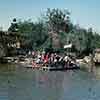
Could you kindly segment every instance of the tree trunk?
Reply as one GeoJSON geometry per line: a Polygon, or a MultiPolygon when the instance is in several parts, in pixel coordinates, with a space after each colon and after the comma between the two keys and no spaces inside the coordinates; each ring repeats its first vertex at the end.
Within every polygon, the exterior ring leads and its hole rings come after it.
{"type": "Polygon", "coordinates": [[[52,48],[57,49],[61,48],[61,46],[60,39],[58,33],[54,32],[53,32],[49,35],[51,35],[52,41],[52,48]]]}

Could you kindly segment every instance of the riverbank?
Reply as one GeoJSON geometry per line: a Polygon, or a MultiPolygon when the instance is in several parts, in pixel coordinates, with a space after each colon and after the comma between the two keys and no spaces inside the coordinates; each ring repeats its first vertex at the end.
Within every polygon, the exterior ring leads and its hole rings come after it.
{"type": "MultiPolygon", "coordinates": [[[[6,63],[4,62],[3,64],[15,64],[20,65],[24,67],[26,67],[31,66],[30,68],[32,68],[32,65],[33,58],[31,57],[22,56],[19,56],[15,57],[4,57],[4,58],[7,62],[6,63]]],[[[85,59],[76,59],[76,62],[79,67],[80,65],[80,70],[85,70],[89,71],[91,69],[90,58],[88,57],[83,58],[85,59]]],[[[99,63],[98,66],[100,65],[99,63]]]]}

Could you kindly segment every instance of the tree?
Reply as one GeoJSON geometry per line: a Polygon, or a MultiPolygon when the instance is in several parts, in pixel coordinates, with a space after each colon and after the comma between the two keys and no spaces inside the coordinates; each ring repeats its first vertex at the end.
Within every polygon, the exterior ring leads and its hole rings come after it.
{"type": "Polygon", "coordinates": [[[11,25],[8,29],[9,32],[17,32],[18,30],[18,26],[16,18],[14,18],[12,23],[11,24],[11,25]]]}
{"type": "Polygon", "coordinates": [[[7,54],[8,42],[8,37],[6,33],[2,31],[0,31],[0,58],[6,56],[7,54]]]}
{"type": "Polygon", "coordinates": [[[94,33],[94,42],[95,48],[100,48],[100,37],[99,33],[94,33]]]}
{"type": "Polygon", "coordinates": [[[94,36],[92,29],[93,28],[89,28],[87,34],[87,43],[86,44],[87,48],[86,48],[88,53],[92,53],[94,50],[95,49],[94,36]]]}
{"type": "Polygon", "coordinates": [[[47,28],[45,24],[41,21],[34,23],[32,21],[28,20],[24,21],[21,21],[17,22],[18,28],[17,35],[19,35],[19,38],[18,38],[21,42],[21,44],[22,48],[27,49],[35,49],[40,47],[45,41],[48,37],[47,30],[47,28]]]}
{"type": "MultiPolygon", "coordinates": [[[[36,22],[32,22],[31,20],[20,21],[16,21],[15,17],[13,20],[13,24],[12,22],[11,25],[8,30],[9,34],[10,33],[7,39],[8,43],[16,42],[18,39],[19,41],[20,39],[22,48],[27,49],[47,48],[51,48],[58,49],[62,48],[63,46],[67,44],[72,43],[74,46],[75,51],[77,51],[80,55],[83,54],[88,54],[93,51],[93,48],[100,47],[100,35],[98,34],[94,34],[91,28],[88,30],[85,29],[80,27],[79,25],[73,25],[70,20],[70,14],[68,10],[54,9],[47,9],[47,10],[43,19],[36,22]]],[[[6,45],[6,42],[5,43],[6,45]]]]}
{"type": "Polygon", "coordinates": [[[0,58],[4,56],[5,56],[5,50],[4,45],[4,41],[3,36],[4,38],[3,34],[4,36],[4,32],[0,31],[0,58]]]}
{"type": "Polygon", "coordinates": [[[48,31],[50,39],[51,40],[53,41],[49,41],[52,43],[49,43],[53,45],[50,45],[50,48],[53,47],[51,48],[58,49],[62,47],[62,43],[60,39],[62,38],[59,36],[62,36],[58,34],[60,33],[64,33],[62,32],[66,33],[69,32],[70,20],[70,16],[69,18],[70,12],[69,14],[68,10],[53,9],[49,9],[48,7],[46,14],[45,19],[46,17],[46,22],[48,25],[48,31]]]}
{"type": "Polygon", "coordinates": [[[70,22],[70,17],[69,16],[70,14],[68,10],[52,9],[49,9],[48,7],[46,14],[46,19],[48,24],[49,30],[55,32],[59,33],[61,31],[65,31],[63,32],[68,31],[69,31],[68,26],[70,22]]]}

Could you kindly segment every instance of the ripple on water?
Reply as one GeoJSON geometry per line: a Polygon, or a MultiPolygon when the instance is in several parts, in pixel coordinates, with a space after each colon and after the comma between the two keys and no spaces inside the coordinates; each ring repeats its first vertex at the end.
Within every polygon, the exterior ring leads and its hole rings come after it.
{"type": "Polygon", "coordinates": [[[99,75],[100,69],[97,69],[96,74],[90,73],[83,71],[69,71],[63,72],[57,71],[59,72],[39,71],[34,71],[30,69],[28,69],[28,70],[19,66],[18,65],[16,69],[13,65],[11,68],[12,69],[6,69],[0,70],[0,100],[7,100],[9,96],[9,100],[100,100],[100,73],[99,75]]]}

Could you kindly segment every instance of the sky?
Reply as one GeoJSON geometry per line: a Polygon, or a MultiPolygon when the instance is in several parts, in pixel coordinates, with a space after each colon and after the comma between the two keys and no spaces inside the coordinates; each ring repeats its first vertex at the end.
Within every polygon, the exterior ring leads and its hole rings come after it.
{"type": "Polygon", "coordinates": [[[100,9],[100,0],[0,0],[0,27],[3,27],[3,30],[7,30],[10,25],[10,22],[11,24],[13,18],[22,19],[26,20],[31,19],[34,21],[36,21],[41,15],[41,14],[45,12],[47,8],[53,8],[68,9],[71,13],[71,20],[74,24],[78,24],[82,27],[84,28],[88,28],[92,27],[95,31],[100,32],[100,11],[99,13],[100,9]]]}

